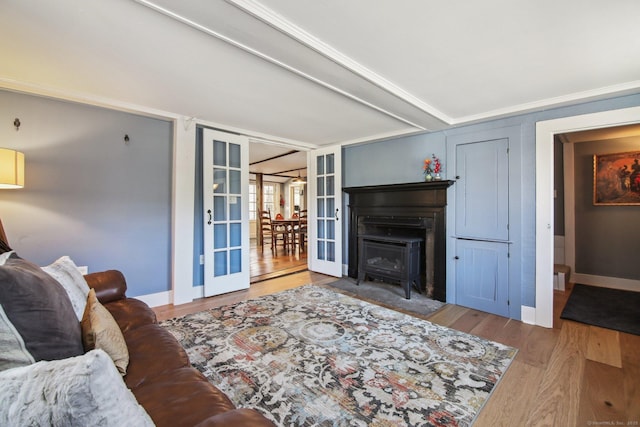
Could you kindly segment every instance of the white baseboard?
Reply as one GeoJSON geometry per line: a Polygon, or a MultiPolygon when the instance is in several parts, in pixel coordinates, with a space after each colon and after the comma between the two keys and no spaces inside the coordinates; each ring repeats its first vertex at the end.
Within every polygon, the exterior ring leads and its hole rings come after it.
{"type": "Polygon", "coordinates": [[[167,291],[151,294],[132,297],[140,300],[144,302],[151,307],[155,307],[164,305],[171,304],[173,300],[172,295],[172,291],[167,291]]]}
{"type": "Polygon", "coordinates": [[[534,325],[536,324],[536,309],[533,307],[525,306],[521,306],[521,321],[524,323],[534,325]]]}
{"type": "Polygon", "coordinates": [[[610,288],[624,290],[640,292],[640,280],[636,280],[620,278],[601,276],[592,275],[577,273],[572,273],[571,278],[574,283],[578,283],[586,285],[610,288]]]}

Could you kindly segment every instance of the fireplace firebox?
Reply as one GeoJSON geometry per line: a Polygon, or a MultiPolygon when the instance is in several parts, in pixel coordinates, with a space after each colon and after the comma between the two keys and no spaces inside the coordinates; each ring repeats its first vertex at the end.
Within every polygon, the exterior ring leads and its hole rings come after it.
{"type": "Polygon", "coordinates": [[[420,265],[420,258],[423,239],[418,237],[388,236],[371,234],[359,235],[359,260],[357,285],[368,277],[384,279],[400,283],[403,287],[406,299],[410,299],[412,286],[415,285],[420,294],[423,286],[420,265]]]}
{"type": "Polygon", "coordinates": [[[399,281],[404,288],[406,298],[410,297],[411,286],[430,297],[442,301],[446,301],[446,253],[445,213],[447,189],[455,181],[436,181],[432,182],[358,187],[347,187],[342,190],[349,195],[348,259],[348,276],[362,281],[367,276],[388,281],[399,281]],[[377,250],[384,251],[385,256],[374,256],[370,256],[363,252],[371,246],[377,250]],[[376,258],[387,258],[384,262],[376,258]]]}

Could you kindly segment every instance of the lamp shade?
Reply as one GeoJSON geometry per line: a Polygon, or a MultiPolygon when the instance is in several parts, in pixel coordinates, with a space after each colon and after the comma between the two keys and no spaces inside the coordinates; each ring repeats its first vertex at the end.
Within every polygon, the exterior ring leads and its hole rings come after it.
{"type": "Polygon", "coordinates": [[[0,148],[0,189],[9,189],[22,188],[24,185],[24,154],[15,150],[0,148]]]}

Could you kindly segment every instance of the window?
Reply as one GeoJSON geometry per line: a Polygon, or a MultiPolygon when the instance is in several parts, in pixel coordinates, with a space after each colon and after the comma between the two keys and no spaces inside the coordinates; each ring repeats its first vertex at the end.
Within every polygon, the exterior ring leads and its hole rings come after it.
{"type": "MultiPolygon", "coordinates": [[[[276,184],[270,183],[263,183],[263,200],[264,210],[269,210],[274,217],[276,211],[275,208],[275,202],[276,184]]],[[[256,220],[258,215],[258,211],[256,191],[256,184],[252,182],[249,189],[249,220],[256,220]]]]}
{"type": "Polygon", "coordinates": [[[256,201],[257,203],[256,196],[256,187],[255,183],[250,183],[249,194],[249,219],[252,220],[256,220],[257,216],[256,201]]]}
{"type": "Polygon", "coordinates": [[[271,183],[263,183],[263,209],[271,212],[272,216],[274,216],[276,211],[275,204],[276,188],[275,184],[271,183]]]}
{"type": "Polygon", "coordinates": [[[304,199],[302,198],[303,192],[303,187],[295,185],[297,186],[291,186],[291,199],[292,203],[291,210],[292,213],[296,213],[305,208],[302,204],[304,199]]]}

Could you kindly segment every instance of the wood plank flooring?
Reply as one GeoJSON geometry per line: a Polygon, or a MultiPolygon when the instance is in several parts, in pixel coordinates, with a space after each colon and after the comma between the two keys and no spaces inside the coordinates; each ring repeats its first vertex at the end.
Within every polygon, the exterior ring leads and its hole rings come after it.
{"type": "Polygon", "coordinates": [[[284,251],[283,247],[278,247],[276,251],[272,252],[268,246],[262,250],[255,240],[251,240],[250,257],[250,269],[251,283],[255,283],[294,273],[303,271],[307,269],[307,251],[300,251],[297,247],[292,251],[284,251]]]}
{"type": "MultiPolygon", "coordinates": [[[[554,328],[548,329],[525,324],[521,322],[454,305],[447,305],[437,312],[423,318],[435,323],[518,348],[518,354],[475,422],[474,426],[549,426],[553,427],[588,426],[640,426],[640,337],[558,318],[573,287],[569,286],[566,292],[556,291],[554,297],[554,328]]],[[[274,279],[263,280],[252,285],[249,290],[203,299],[179,306],[165,306],[154,309],[161,320],[276,292],[310,283],[325,285],[336,279],[316,273],[305,271],[274,279]]]]}

